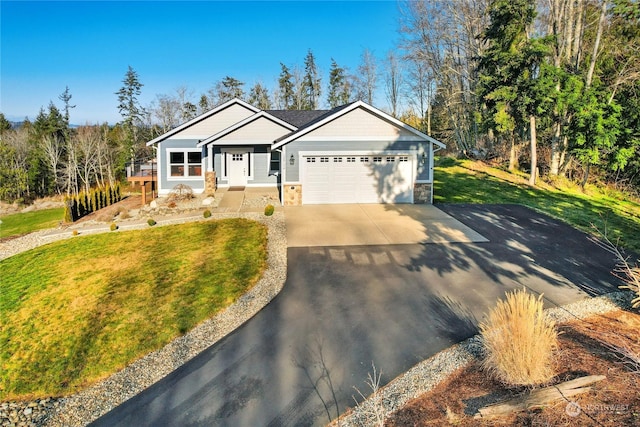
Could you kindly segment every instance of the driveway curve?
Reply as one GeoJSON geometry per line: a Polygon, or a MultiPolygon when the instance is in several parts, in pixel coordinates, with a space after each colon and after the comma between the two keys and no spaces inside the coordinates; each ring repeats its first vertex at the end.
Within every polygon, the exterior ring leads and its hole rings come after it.
{"type": "MultiPolygon", "coordinates": [[[[617,290],[610,271],[614,264],[612,256],[592,241],[590,237],[560,222],[523,207],[511,205],[445,205],[442,210],[487,238],[489,242],[353,246],[302,247],[288,248],[288,275],[283,291],[265,308],[240,328],[162,380],[94,422],[94,426],[282,426],[323,425],[354,404],[355,387],[368,395],[365,381],[373,363],[382,374],[381,384],[385,384],[420,361],[476,333],[476,325],[486,311],[508,290],[525,287],[535,293],[543,293],[547,306],[561,305],[593,295],[617,290]]],[[[389,207],[402,215],[402,207],[389,207]]]]}

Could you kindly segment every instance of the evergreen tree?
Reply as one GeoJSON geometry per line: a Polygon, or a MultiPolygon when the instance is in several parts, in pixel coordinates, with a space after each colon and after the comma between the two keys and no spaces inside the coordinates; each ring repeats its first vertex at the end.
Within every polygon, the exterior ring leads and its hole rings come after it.
{"type": "Polygon", "coordinates": [[[5,131],[10,130],[12,127],[11,123],[6,119],[3,113],[0,113],[0,135],[1,137],[4,132],[5,131]]]}
{"type": "Polygon", "coordinates": [[[333,108],[348,103],[351,97],[351,86],[344,68],[340,67],[332,57],[329,79],[329,89],[327,101],[330,107],[333,108]]]}
{"type": "Polygon", "coordinates": [[[305,59],[305,73],[303,83],[303,89],[305,98],[304,109],[313,110],[318,109],[318,102],[320,98],[321,90],[321,79],[315,62],[315,58],[311,50],[308,50],[308,53],[305,59]]]}
{"type": "Polygon", "coordinates": [[[510,152],[509,169],[515,169],[517,161],[517,132],[525,127],[525,104],[534,102],[525,100],[529,95],[527,91],[535,64],[540,62],[544,51],[530,41],[527,31],[536,16],[534,0],[494,0],[490,7],[490,23],[483,36],[488,46],[480,60],[479,95],[485,105],[483,124],[486,130],[493,130],[505,142],[510,152]]]}
{"type": "Polygon", "coordinates": [[[204,94],[202,94],[199,101],[199,111],[201,115],[205,112],[209,111],[211,108],[209,104],[209,100],[207,96],[204,94]]]}
{"type": "Polygon", "coordinates": [[[242,100],[246,96],[242,87],[244,83],[230,76],[226,76],[225,78],[216,85],[216,90],[218,103],[221,104],[228,101],[236,98],[242,100]]]}
{"type": "Polygon", "coordinates": [[[263,110],[271,109],[271,102],[268,91],[262,84],[258,82],[250,89],[248,102],[253,105],[263,110]]]}
{"type": "Polygon", "coordinates": [[[123,119],[123,125],[126,132],[126,139],[125,144],[132,163],[135,162],[136,157],[141,154],[144,148],[138,144],[138,135],[139,137],[138,127],[143,121],[145,114],[145,110],[140,104],[138,98],[141,93],[142,84],[136,71],[129,65],[128,69],[122,82],[123,86],[115,93],[118,97],[118,109],[123,119]]]}
{"type": "Polygon", "coordinates": [[[282,63],[280,63],[281,67],[281,72],[278,79],[280,102],[283,109],[292,109],[294,105],[294,86],[292,80],[292,75],[288,67],[282,63]]]}

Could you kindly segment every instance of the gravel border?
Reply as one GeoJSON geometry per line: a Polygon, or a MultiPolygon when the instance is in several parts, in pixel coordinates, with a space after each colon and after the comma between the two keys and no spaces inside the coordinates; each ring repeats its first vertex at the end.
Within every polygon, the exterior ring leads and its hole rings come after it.
{"type": "MultiPolygon", "coordinates": [[[[419,363],[403,374],[397,377],[384,387],[379,390],[377,396],[370,396],[351,410],[329,424],[333,427],[348,427],[377,425],[375,419],[386,419],[394,412],[406,405],[409,401],[431,390],[455,371],[468,365],[481,357],[482,348],[480,339],[478,334],[437,354],[419,363]]],[[[631,307],[631,297],[629,292],[619,291],[592,298],[588,298],[563,306],[545,310],[551,318],[558,323],[581,319],[597,314],[603,314],[620,308],[627,309],[631,307]]],[[[369,393],[373,391],[369,389],[362,392],[369,393]]]]}
{"type": "MultiPolygon", "coordinates": [[[[258,283],[232,305],[212,318],[205,321],[184,335],[176,339],[164,347],[145,356],[106,379],[74,395],[58,399],[47,399],[42,411],[33,411],[34,402],[7,402],[0,404],[0,421],[8,420],[10,425],[62,426],[68,427],[85,426],[164,377],[237,328],[256,314],[274,298],[282,289],[286,279],[287,265],[287,246],[284,213],[278,212],[269,217],[259,213],[213,214],[210,219],[203,220],[201,214],[197,217],[158,221],[158,225],[164,225],[188,222],[196,220],[207,221],[212,219],[243,218],[254,220],[264,224],[268,227],[267,258],[267,268],[258,283]]],[[[43,231],[9,241],[16,247],[15,254],[46,243],[71,237],[71,233],[67,232],[46,238],[43,231]]],[[[0,259],[10,256],[5,248],[1,248],[0,259]]],[[[145,223],[132,228],[149,228],[145,223]]]]}

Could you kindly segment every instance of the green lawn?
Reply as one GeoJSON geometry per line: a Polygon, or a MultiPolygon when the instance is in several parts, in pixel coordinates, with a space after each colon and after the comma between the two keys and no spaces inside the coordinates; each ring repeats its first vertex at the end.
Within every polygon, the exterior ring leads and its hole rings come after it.
{"type": "Polygon", "coordinates": [[[69,394],[116,371],[141,356],[161,347],[233,302],[256,283],[266,266],[266,226],[244,219],[227,219],[153,228],[139,231],[107,233],[59,241],[0,261],[2,276],[0,299],[0,401],[14,398],[69,394]]]}
{"type": "Polygon", "coordinates": [[[0,218],[2,222],[0,225],[0,238],[26,234],[35,231],[48,228],[55,228],[63,220],[64,208],[57,208],[7,215],[0,218]]]}
{"type": "Polygon", "coordinates": [[[442,158],[437,161],[435,170],[434,203],[481,203],[494,204],[509,203],[525,205],[559,219],[587,232],[594,233],[593,225],[604,232],[605,227],[610,240],[615,241],[619,238],[619,245],[640,255],[640,204],[618,192],[589,186],[583,191],[580,187],[565,183],[554,186],[542,182],[536,187],[530,187],[526,182],[526,177],[490,167],[480,162],[442,158]]]}

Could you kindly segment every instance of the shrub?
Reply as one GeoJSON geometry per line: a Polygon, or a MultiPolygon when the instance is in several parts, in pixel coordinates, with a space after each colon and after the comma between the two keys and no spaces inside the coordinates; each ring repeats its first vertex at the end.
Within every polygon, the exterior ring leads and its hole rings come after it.
{"type": "Polygon", "coordinates": [[[208,209],[203,212],[203,216],[204,218],[208,218],[211,217],[212,214],[210,210],[209,211],[208,209]]]}
{"type": "Polygon", "coordinates": [[[506,294],[506,300],[500,300],[489,314],[487,322],[480,325],[480,330],[485,352],[483,366],[499,380],[510,386],[531,386],[547,382],[554,376],[553,361],[553,353],[558,344],[555,322],[546,315],[543,310],[542,295],[537,298],[524,290],[506,294]]]}
{"type": "Polygon", "coordinates": [[[273,205],[269,204],[265,207],[264,212],[264,213],[266,216],[270,216],[273,215],[275,209],[273,205]]]}
{"type": "Polygon", "coordinates": [[[115,223],[111,223],[110,228],[111,231],[114,231],[118,229],[119,228],[117,224],[115,223]]]}
{"type": "Polygon", "coordinates": [[[149,226],[153,226],[157,224],[157,223],[154,219],[150,218],[149,218],[147,222],[149,226]]]}
{"type": "Polygon", "coordinates": [[[79,234],[78,230],[73,230],[72,234],[73,236],[77,236],[79,234]]]}
{"type": "Polygon", "coordinates": [[[170,192],[168,198],[169,201],[180,201],[187,200],[191,199],[195,197],[193,191],[193,190],[190,186],[182,184],[177,184],[170,192]]]}

